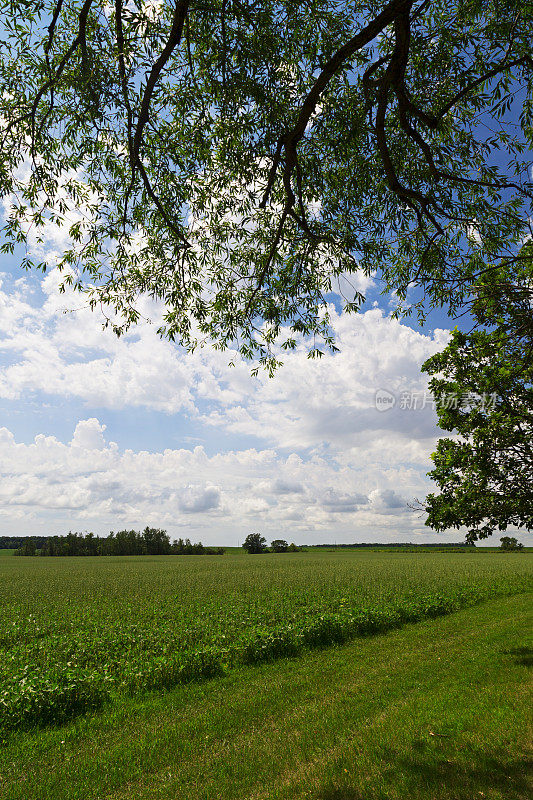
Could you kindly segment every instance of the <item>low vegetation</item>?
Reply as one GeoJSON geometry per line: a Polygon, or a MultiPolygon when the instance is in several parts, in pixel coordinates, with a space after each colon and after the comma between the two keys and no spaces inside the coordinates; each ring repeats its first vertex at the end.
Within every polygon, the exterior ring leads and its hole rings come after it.
{"type": "Polygon", "coordinates": [[[121,558],[86,558],[70,560],[66,570],[61,559],[19,559],[6,556],[0,560],[0,733],[5,738],[21,728],[61,721],[111,703],[122,703],[124,698],[218,676],[241,665],[264,662],[402,627],[407,623],[443,616],[492,597],[511,595],[532,588],[531,557],[502,559],[489,555],[422,554],[414,563],[410,555],[344,551],[334,555],[322,552],[302,553],[297,559],[274,555],[263,560],[231,555],[221,559],[121,558]]]}

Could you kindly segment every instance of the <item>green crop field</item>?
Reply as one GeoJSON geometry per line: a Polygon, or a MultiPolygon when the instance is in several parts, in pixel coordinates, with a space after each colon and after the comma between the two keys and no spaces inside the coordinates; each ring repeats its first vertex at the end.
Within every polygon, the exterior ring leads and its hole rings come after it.
{"type": "MultiPolygon", "coordinates": [[[[0,798],[108,797],[101,780],[75,791],[62,793],[40,774],[29,794],[15,791],[21,777],[6,778],[19,762],[40,760],[56,750],[64,729],[76,738],[78,757],[83,750],[84,726],[114,724],[128,709],[145,707],[183,691],[190,699],[202,697],[200,686],[215,686],[238,680],[244,694],[259,670],[282,670],[295,663],[309,664],[314,650],[338,660],[358,640],[361,646],[425,626],[441,625],[437,617],[457,618],[499,601],[502,605],[532,589],[533,555],[529,553],[388,553],[349,550],[332,552],[314,551],[291,554],[161,557],[44,558],[0,555],[0,754],[8,760],[7,773],[0,770],[0,798]]],[[[129,796],[136,798],[168,796],[144,787],[129,796]]],[[[183,796],[204,797],[199,788],[183,796]]],[[[215,788],[206,797],[226,796],[215,788]]],[[[357,795],[331,794],[331,798],[353,798],[357,795]]],[[[189,713],[202,715],[201,703],[189,713]]],[[[128,726],[123,719],[123,736],[128,737],[128,726]]]]}

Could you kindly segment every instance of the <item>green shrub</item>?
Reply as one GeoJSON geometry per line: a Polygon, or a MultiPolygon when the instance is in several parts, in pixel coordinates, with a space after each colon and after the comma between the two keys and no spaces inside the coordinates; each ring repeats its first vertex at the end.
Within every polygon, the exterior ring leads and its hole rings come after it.
{"type": "Polygon", "coordinates": [[[160,657],[151,660],[146,669],[137,672],[127,678],[126,683],[127,689],[131,694],[162,689],[169,689],[177,685],[192,682],[196,682],[219,676],[224,673],[224,652],[213,648],[182,654],[176,657],[160,657]]]}
{"type": "Polygon", "coordinates": [[[265,633],[259,633],[245,643],[241,653],[240,660],[245,664],[250,664],[262,662],[295,655],[301,650],[301,644],[298,640],[298,637],[293,628],[284,629],[265,633]]]}
{"type": "Polygon", "coordinates": [[[335,615],[322,615],[306,626],[303,631],[303,639],[306,646],[311,647],[320,647],[335,644],[339,644],[347,640],[348,634],[346,627],[335,615]]]}
{"type": "Polygon", "coordinates": [[[99,709],[109,698],[109,686],[107,681],[98,674],[81,671],[77,668],[67,668],[62,670],[53,678],[44,679],[39,675],[27,675],[18,681],[14,680],[0,695],[0,731],[59,723],[81,714],[99,709]]]}

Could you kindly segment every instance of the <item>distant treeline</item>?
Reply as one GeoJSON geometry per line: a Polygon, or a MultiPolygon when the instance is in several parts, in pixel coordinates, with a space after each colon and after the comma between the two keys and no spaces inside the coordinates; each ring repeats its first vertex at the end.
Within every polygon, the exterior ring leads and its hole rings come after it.
{"type": "Polygon", "coordinates": [[[166,530],[145,527],[144,531],[124,530],[116,533],[112,532],[106,537],[98,537],[91,533],[82,534],[69,532],[66,536],[38,537],[23,538],[15,554],[23,556],[49,556],[161,555],[222,555],[225,549],[205,547],[201,542],[193,543],[187,538],[171,542],[166,530]]]}
{"type": "Polygon", "coordinates": [[[375,549],[392,548],[444,548],[474,548],[476,544],[463,542],[457,543],[367,543],[337,544],[324,544],[308,545],[308,547],[327,548],[371,548],[375,549]]]}
{"type": "MultiPolygon", "coordinates": [[[[0,550],[5,549],[17,549],[24,546],[24,544],[28,541],[28,537],[0,536],[0,550]]],[[[33,536],[32,539],[37,547],[40,547],[47,541],[48,537],[44,536],[33,536]]]]}

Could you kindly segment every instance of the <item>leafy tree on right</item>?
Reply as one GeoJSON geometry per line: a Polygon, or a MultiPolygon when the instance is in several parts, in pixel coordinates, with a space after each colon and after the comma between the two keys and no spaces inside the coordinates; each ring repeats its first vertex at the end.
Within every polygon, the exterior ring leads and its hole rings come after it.
{"type": "Polygon", "coordinates": [[[455,438],[441,438],[432,457],[435,467],[429,474],[439,487],[441,493],[428,495],[423,506],[428,514],[426,524],[437,530],[466,526],[468,542],[488,537],[497,530],[504,531],[509,526],[529,530],[533,529],[533,272],[532,246],[523,247],[511,284],[510,275],[499,268],[487,269],[478,283],[472,308],[476,322],[484,327],[465,334],[456,328],[446,349],[426,361],[422,369],[432,377],[429,384],[436,401],[439,426],[446,431],[456,432],[455,438]]]}

